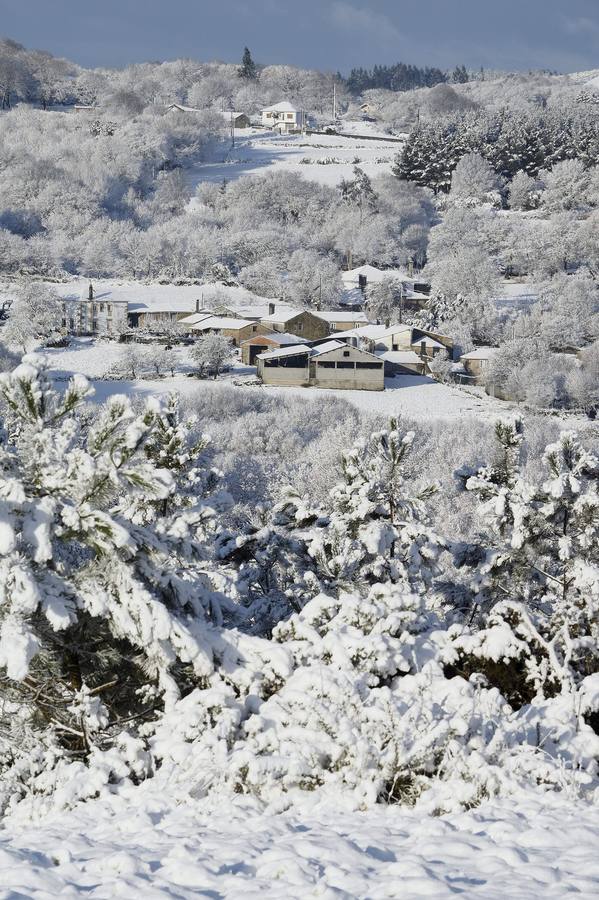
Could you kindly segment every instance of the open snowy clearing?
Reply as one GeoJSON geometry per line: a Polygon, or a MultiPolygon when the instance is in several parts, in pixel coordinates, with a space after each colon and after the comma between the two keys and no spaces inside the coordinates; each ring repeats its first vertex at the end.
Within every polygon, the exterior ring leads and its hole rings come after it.
{"type": "MultiPolygon", "coordinates": [[[[194,189],[202,182],[218,182],[234,180],[244,175],[261,175],[273,170],[293,171],[322,184],[337,185],[344,179],[351,179],[354,165],[359,165],[370,178],[389,172],[402,145],[385,141],[363,140],[335,135],[281,135],[260,129],[245,129],[237,134],[234,146],[217,160],[192,166],[187,173],[190,186],[194,189]]],[[[360,133],[369,134],[368,123],[355,123],[355,127],[360,126],[360,133]]]]}
{"type": "MultiPolygon", "coordinates": [[[[253,379],[255,369],[238,365],[215,382],[236,389],[267,391],[274,395],[295,395],[314,400],[330,395],[344,399],[366,413],[388,417],[401,415],[422,420],[450,420],[458,418],[484,418],[492,421],[509,412],[513,405],[452,386],[444,385],[424,376],[398,376],[386,379],[384,392],[344,390],[324,390],[282,387],[239,386],[244,380],[253,379]]],[[[78,371],[93,380],[97,401],[115,393],[166,394],[173,391],[190,398],[214,384],[213,380],[200,380],[182,375],[154,380],[125,381],[121,380],[100,380],[115,361],[122,350],[121,344],[85,340],[72,341],[68,348],[45,350],[58,377],[66,378],[78,371]]]]}
{"type": "Polygon", "coordinates": [[[531,900],[573,897],[590,900],[599,896],[599,811],[554,797],[527,796],[517,805],[512,802],[490,803],[472,811],[438,818],[395,806],[381,807],[365,812],[344,811],[331,802],[312,806],[308,797],[300,810],[261,812],[251,801],[226,797],[175,804],[149,784],[131,790],[129,797],[92,802],[37,826],[8,823],[0,834],[0,899],[65,897],[114,898],[240,898],[265,897],[289,900],[310,898],[433,898],[443,900],[458,896],[488,900],[531,900]]]}

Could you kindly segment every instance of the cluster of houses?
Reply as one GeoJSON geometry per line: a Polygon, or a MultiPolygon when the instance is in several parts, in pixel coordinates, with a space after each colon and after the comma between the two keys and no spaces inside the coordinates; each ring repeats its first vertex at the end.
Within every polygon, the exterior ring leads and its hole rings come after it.
{"type": "Polygon", "coordinates": [[[240,288],[229,288],[230,303],[213,303],[209,309],[204,306],[201,290],[194,286],[163,288],[159,285],[88,286],[82,293],[67,293],[62,295],[63,327],[69,334],[118,336],[136,329],[157,333],[175,330],[182,338],[198,338],[208,333],[224,335],[239,349],[241,361],[248,366],[256,366],[258,375],[265,384],[325,387],[340,389],[384,390],[384,377],[399,374],[426,375],[431,359],[439,355],[451,359],[453,348],[450,338],[407,325],[382,325],[369,322],[365,312],[350,302],[353,288],[361,292],[379,270],[345,272],[350,303],[337,310],[301,309],[284,303],[257,298],[240,288]]]}
{"type": "MultiPolygon", "coordinates": [[[[252,125],[259,126],[285,134],[301,133],[306,130],[308,123],[308,117],[306,111],[295,106],[287,101],[283,101],[262,109],[259,119],[254,121],[246,113],[229,110],[220,111],[218,114],[222,116],[226,125],[233,129],[245,129],[252,125]]],[[[168,112],[175,112],[187,114],[193,114],[205,111],[180,104],[171,104],[168,108],[168,112]]]]}

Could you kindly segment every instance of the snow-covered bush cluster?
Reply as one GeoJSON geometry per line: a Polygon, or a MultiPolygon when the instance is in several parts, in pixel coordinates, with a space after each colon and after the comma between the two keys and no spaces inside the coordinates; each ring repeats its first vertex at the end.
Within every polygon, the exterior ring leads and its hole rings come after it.
{"type": "Polygon", "coordinates": [[[183,415],[174,399],[134,409],[124,396],[92,409],[85,404],[91,388],[78,376],[60,393],[49,383],[43,358],[27,357],[0,381],[4,417],[1,448],[0,611],[0,794],[2,806],[36,813],[118,790],[120,784],[161,777],[196,796],[218,788],[289,804],[297,791],[344,791],[360,806],[378,802],[416,803],[435,811],[476,804],[483,798],[532,786],[593,798],[599,786],[599,633],[599,460],[572,432],[564,432],[534,461],[535,439],[527,445],[518,422],[497,425],[497,448],[490,463],[457,470],[454,503],[462,503],[476,522],[466,537],[443,527],[441,488],[418,477],[411,459],[420,438],[394,421],[344,451],[338,485],[316,502],[289,486],[250,523],[230,517],[231,499],[210,459],[200,419],[183,415]]]}

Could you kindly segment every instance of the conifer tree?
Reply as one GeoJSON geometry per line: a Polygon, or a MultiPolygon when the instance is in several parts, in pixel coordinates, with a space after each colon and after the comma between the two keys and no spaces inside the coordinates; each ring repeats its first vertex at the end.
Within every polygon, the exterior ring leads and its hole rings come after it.
{"type": "MultiPolygon", "coordinates": [[[[466,488],[478,497],[482,520],[489,523],[488,546],[479,545],[474,591],[483,628],[474,642],[482,656],[492,651],[493,633],[506,635],[505,657],[520,660],[526,682],[537,692],[573,691],[583,677],[596,669],[599,662],[599,458],[584,448],[574,432],[562,431],[557,442],[546,448],[542,459],[547,474],[539,481],[528,480],[521,472],[522,426],[518,423],[498,425],[496,431],[499,450],[496,462],[467,477],[466,488]]],[[[522,689],[515,677],[512,690],[522,689]]]]}
{"type": "Polygon", "coordinates": [[[124,396],[112,396],[88,422],[81,406],[92,391],[84,377],[75,376],[61,395],[50,384],[45,361],[29,356],[12,373],[0,376],[0,393],[8,410],[0,451],[0,666],[4,671],[3,691],[19,721],[55,734],[60,744],[78,753],[89,753],[97,728],[107,738],[123,719],[149,715],[168,698],[173,699],[187,680],[208,675],[214,670],[213,648],[219,643],[218,630],[223,618],[220,600],[225,603],[227,572],[216,573],[210,563],[210,536],[215,519],[227,504],[227,496],[211,492],[212,475],[196,471],[206,465],[199,452],[205,444],[189,423],[180,422],[173,400],[164,411],[154,399],[138,414],[124,396]]]}
{"type": "Polygon", "coordinates": [[[257,80],[258,76],[258,71],[256,65],[253,60],[249,48],[245,46],[243,54],[241,65],[238,71],[239,77],[248,80],[257,80]]]}

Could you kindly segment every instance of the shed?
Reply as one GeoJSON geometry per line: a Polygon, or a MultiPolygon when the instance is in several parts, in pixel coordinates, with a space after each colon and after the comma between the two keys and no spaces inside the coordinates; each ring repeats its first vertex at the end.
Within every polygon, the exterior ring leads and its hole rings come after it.
{"type": "Polygon", "coordinates": [[[255,365],[257,356],[262,353],[270,350],[274,350],[284,347],[302,344],[302,338],[292,334],[275,332],[274,331],[269,333],[257,334],[241,342],[241,354],[242,362],[247,365],[255,365]]]}

